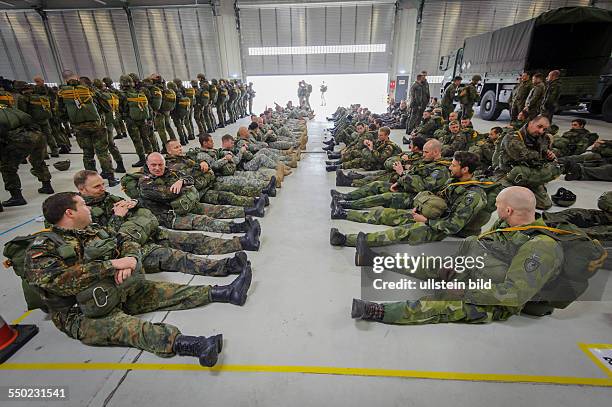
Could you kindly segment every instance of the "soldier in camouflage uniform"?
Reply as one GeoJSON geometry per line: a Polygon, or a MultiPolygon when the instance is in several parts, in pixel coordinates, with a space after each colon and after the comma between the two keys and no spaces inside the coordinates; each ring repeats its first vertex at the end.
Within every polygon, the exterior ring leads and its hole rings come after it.
{"type": "Polygon", "coordinates": [[[497,146],[498,141],[502,135],[503,131],[502,127],[494,127],[490,129],[490,130],[487,138],[479,141],[474,145],[470,147],[468,151],[478,154],[482,168],[485,169],[492,166],[493,158],[494,153],[497,146]]]}
{"type": "Polygon", "coordinates": [[[225,82],[222,78],[218,83],[214,78],[212,81],[213,86],[215,86],[217,90],[217,97],[215,105],[216,106],[219,126],[217,126],[221,128],[225,127],[226,123],[226,115],[225,117],[226,109],[226,103],[228,95],[228,92],[225,86],[225,82]]]}
{"type": "Polygon", "coordinates": [[[571,129],[561,135],[555,135],[553,139],[553,151],[558,158],[583,154],[599,137],[596,133],[592,133],[585,128],[586,122],[584,119],[579,118],[571,121],[571,129]]]}
{"type": "Polygon", "coordinates": [[[219,90],[218,85],[216,79],[212,79],[210,84],[208,87],[210,98],[209,109],[208,109],[211,122],[212,122],[215,130],[219,128],[220,124],[217,120],[213,112],[212,108],[216,106],[218,100],[219,94],[219,90]]]}
{"type": "Polygon", "coordinates": [[[414,83],[411,85],[408,96],[409,104],[409,111],[408,122],[406,128],[406,134],[411,134],[413,130],[417,125],[421,118],[421,114],[423,98],[423,85],[422,87],[423,76],[420,74],[418,74],[414,83]]]}
{"type": "Polygon", "coordinates": [[[426,138],[432,138],[435,131],[443,127],[443,121],[442,117],[438,116],[432,116],[433,110],[431,109],[426,109],[423,113],[422,120],[418,126],[414,129],[411,137],[420,136],[426,138]]]}
{"type": "Polygon", "coordinates": [[[93,84],[98,91],[100,96],[98,107],[99,111],[102,113],[103,123],[106,129],[107,139],[108,139],[109,151],[116,164],[115,172],[120,173],[127,173],[123,163],[123,159],[121,154],[114,142],[113,131],[116,121],[115,116],[119,114],[119,98],[113,93],[107,90],[104,83],[98,79],[94,79],[93,84]]]}
{"type": "Polygon", "coordinates": [[[447,157],[452,157],[456,151],[466,151],[468,148],[468,141],[467,137],[465,133],[461,131],[460,122],[454,121],[449,123],[449,131],[445,134],[438,136],[443,145],[442,150],[442,156],[447,157]]]}
{"type": "Polygon", "coordinates": [[[491,279],[492,289],[470,289],[452,292],[439,292],[414,301],[408,301],[380,304],[354,299],[352,309],[353,318],[393,324],[411,325],[454,322],[471,323],[483,323],[506,320],[513,315],[519,314],[528,301],[535,297],[550,282],[560,274],[563,263],[563,251],[561,245],[553,238],[543,234],[530,236],[519,231],[504,231],[509,227],[544,227],[544,221],[535,219],[535,198],[528,189],[520,187],[510,187],[500,193],[497,202],[497,209],[500,219],[489,232],[477,237],[471,237],[463,243],[458,254],[465,256],[484,256],[485,266],[480,269],[471,269],[464,273],[447,272],[449,270],[435,269],[399,270],[400,273],[424,280],[431,278],[448,281],[452,278],[465,282],[469,279],[491,279]],[[512,249],[511,256],[498,257],[496,247],[505,250],[512,249]],[[489,251],[493,255],[486,255],[489,251]],[[499,269],[499,273],[492,272],[499,269]]]}
{"type": "MultiPolygon", "coordinates": [[[[192,274],[223,276],[241,271],[246,262],[246,253],[238,252],[235,257],[216,260],[208,259],[194,255],[214,255],[235,252],[238,246],[233,239],[214,238],[200,233],[181,232],[159,228],[158,221],[151,211],[140,207],[137,200],[128,200],[106,192],[102,180],[97,173],[82,169],[74,175],[74,183],[90,210],[93,222],[117,233],[122,233],[131,237],[142,246],[143,254],[151,257],[144,262],[150,265],[145,272],[166,271],[174,271],[192,274]]],[[[234,224],[233,232],[245,232],[252,228],[261,228],[256,220],[249,219],[241,224],[234,224]]]]}
{"type": "Polygon", "coordinates": [[[44,108],[46,104],[45,98],[47,98],[50,104],[51,116],[48,120],[49,124],[49,134],[48,138],[54,140],[49,140],[50,144],[59,146],[59,153],[64,154],[69,153],[71,145],[68,138],[60,129],[57,110],[57,92],[56,92],[44,83],[44,79],[40,76],[35,76],[33,80],[35,84],[33,88],[32,95],[38,95],[39,99],[35,102],[41,102],[41,104],[36,103],[36,105],[44,108]]]}
{"type": "Polygon", "coordinates": [[[559,79],[561,71],[555,70],[549,72],[546,82],[544,94],[541,102],[539,114],[548,118],[551,123],[555,112],[559,109],[559,99],[561,91],[561,83],[559,79]]]}
{"type": "Polygon", "coordinates": [[[51,197],[43,203],[43,213],[47,221],[53,225],[50,232],[54,237],[44,234],[37,236],[25,256],[25,279],[33,287],[39,291],[56,327],[69,336],[89,345],[104,345],[129,346],[148,351],[163,357],[182,355],[196,356],[203,366],[213,366],[222,347],[222,335],[217,335],[210,338],[185,336],[174,326],[162,323],[151,323],[132,316],[157,310],[175,310],[195,308],[213,302],[225,302],[240,306],[245,303],[252,276],[250,266],[246,266],[240,275],[228,286],[192,286],[163,282],[153,282],[145,280],[141,270],[142,253],[138,244],[120,235],[109,233],[91,222],[89,210],[82,198],[73,193],[61,193],[51,197]],[[107,294],[103,303],[99,298],[100,292],[107,294]]]}
{"type": "MultiPolygon", "coordinates": [[[[393,170],[399,177],[395,183],[383,181],[377,181],[345,194],[332,191],[332,196],[339,201],[338,206],[348,209],[364,209],[379,206],[400,209],[412,208],[412,200],[416,194],[422,191],[436,191],[443,187],[450,176],[448,169],[450,162],[442,159],[440,155],[440,143],[436,140],[430,140],[423,146],[423,159],[406,170],[400,162],[393,163],[393,170]]],[[[349,211],[352,215],[357,215],[358,211],[349,211]]]]}
{"type": "Polygon", "coordinates": [[[120,85],[121,89],[119,110],[122,118],[126,124],[127,130],[134,146],[139,159],[136,163],[132,164],[132,167],[141,167],[145,165],[146,155],[153,151],[150,141],[148,133],[150,129],[146,122],[150,117],[148,102],[146,95],[136,89],[133,79],[128,75],[122,75],[120,78],[120,85]]]}
{"type": "Polygon", "coordinates": [[[519,78],[519,82],[512,91],[511,98],[511,120],[517,120],[519,112],[523,110],[525,106],[526,100],[532,88],[532,83],[528,72],[523,72],[519,78]]]}
{"type": "Polygon", "coordinates": [[[42,183],[42,187],[38,189],[38,193],[52,194],[54,192],[50,182],[51,178],[48,168],[43,159],[43,153],[46,149],[45,138],[30,116],[18,108],[0,104],[0,169],[5,189],[11,194],[11,198],[2,202],[2,206],[21,206],[27,204],[21,192],[21,182],[18,172],[19,166],[27,156],[32,167],[31,172],[42,183]]]}
{"type": "Polygon", "coordinates": [[[174,82],[168,82],[167,86],[169,90],[175,93],[176,97],[176,104],[174,109],[170,111],[170,116],[173,122],[178,134],[181,145],[187,145],[188,142],[186,129],[184,121],[184,115],[187,111],[184,106],[180,106],[179,104],[181,100],[184,96],[174,82]]]}
{"type": "Polygon", "coordinates": [[[95,154],[100,162],[102,170],[102,177],[108,180],[109,186],[117,185],[119,181],[114,178],[114,170],[109,152],[108,141],[106,130],[101,123],[101,117],[95,104],[105,103],[97,91],[87,86],[80,84],[76,75],[70,71],[64,71],[64,78],[67,84],[61,86],[58,94],[59,98],[58,108],[61,115],[68,118],[76,133],[76,139],[83,152],[83,161],[85,169],[96,171],[95,154]]]}
{"type": "MultiPolygon", "coordinates": [[[[442,217],[435,219],[429,219],[416,211],[412,212],[413,222],[405,225],[396,226],[381,232],[366,233],[366,241],[368,246],[383,246],[403,242],[414,245],[441,240],[450,235],[467,236],[477,234],[490,217],[490,212],[486,214],[480,213],[487,207],[487,196],[481,186],[472,179],[472,175],[479,165],[477,155],[467,152],[457,152],[449,168],[452,177],[438,195],[445,199],[448,208],[442,217]]],[[[330,234],[330,244],[337,246],[355,246],[357,241],[357,234],[341,234],[335,227],[330,234]]],[[[386,213],[366,212],[363,220],[373,223],[374,217],[389,218],[386,213]],[[371,222],[367,217],[373,217],[371,222]]],[[[402,212],[397,216],[404,216],[402,212]]]]}
{"type": "Polygon", "coordinates": [[[194,178],[194,184],[200,195],[200,201],[210,204],[243,206],[249,213],[249,207],[258,206],[258,202],[261,200],[265,203],[267,196],[259,194],[255,191],[248,191],[253,195],[246,195],[240,194],[240,190],[237,188],[232,192],[219,190],[215,189],[215,172],[209,167],[208,163],[203,164],[195,161],[185,155],[179,142],[177,141],[170,141],[166,146],[168,153],[165,158],[167,168],[172,171],[179,172],[194,178]]]}
{"type": "Polygon", "coordinates": [[[479,97],[477,89],[477,85],[482,79],[480,75],[474,75],[470,83],[459,90],[458,98],[461,105],[461,118],[471,118],[474,112],[473,109],[473,105],[478,101],[479,97]]]}
{"type": "MultiPolygon", "coordinates": [[[[120,139],[128,137],[127,130],[124,121],[119,113],[115,115],[115,120],[113,124],[116,132],[114,139],[120,139]]],[[[114,87],[113,80],[109,77],[105,77],[101,80],[105,84],[106,90],[115,94],[118,98],[121,92],[114,87]]]]}
{"type": "Polygon", "coordinates": [[[537,116],[519,131],[506,133],[502,140],[498,143],[499,151],[499,157],[498,162],[494,162],[500,183],[505,186],[517,185],[528,187],[536,197],[538,209],[548,209],[553,205],[545,185],[559,176],[561,172],[554,153],[550,149],[550,140],[545,133],[550,124],[547,118],[542,116],[537,116]]]}
{"type": "Polygon", "coordinates": [[[545,92],[544,77],[541,73],[535,73],[532,78],[532,87],[526,99],[524,109],[523,109],[526,113],[527,119],[531,120],[537,116],[540,112],[541,106],[545,92]]]}
{"type": "Polygon", "coordinates": [[[190,83],[194,93],[193,116],[197,126],[198,130],[198,136],[208,131],[204,119],[204,110],[203,89],[200,89],[199,82],[196,80],[191,80],[190,83]]]}
{"type": "Polygon", "coordinates": [[[454,103],[455,95],[462,81],[462,77],[456,76],[444,91],[444,93],[440,105],[442,109],[442,116],[444,120],[449,120],[449,114],[454,111],[455,107],[454,103]]]}
{"type": "Polygon", "coordinates": [[[364,148],[362,149],[361,156],[348,161],[336,162],[326,166],[327,172],[335,171],[339,168],[345,169],[356,168],[362,168],[366,170],[379,170],[384,168],[385,161],[392,156],[401,152],[401,148],[389,139],[390,131],[389,127],[383,127],[378,130],[378,138],[375,142],[367,139],[363,141],[364,148]]]}
{"type": "Polygon", "coordinates": [[[248,98],[248,112],[251,116],[253,114],[253,110],[252,107],[254,98],[256,93],[254,89],[253,88],[253,83],[249,82],[247,90],[248,98]]]}
{"type": "Polygon", "coordinates": [[[195,140],[195,134],[193,125],[194,113],[195,97],[197,89],[193,87],[191,81],[189,87],[184,86],[181,81],[180,87],[182,88],[184,95],[190,99],[190,104],[188,116],[185,118],[185,122],[188,132],[188,140],[195,140]]]}
{"type": "Polygon", "coordinates": [[[590,152],[581,155],[565,157],[560,160],[564,163],[565,180],[569,181],[578,180],[607,181],[612,181],[612,141],[608,140],[597,140],[594,144],[590,152]]]}

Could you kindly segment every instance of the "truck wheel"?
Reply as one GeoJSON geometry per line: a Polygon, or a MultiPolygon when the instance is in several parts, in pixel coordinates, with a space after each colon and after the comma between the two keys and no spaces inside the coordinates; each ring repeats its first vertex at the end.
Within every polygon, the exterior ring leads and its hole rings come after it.
{"type": "Polygon", "coordinates": [[[608,95],[604,102],[602,106],[602,111],[603,119],[607,122],[612,122],[612,94],[611,94],[609,95],[608,95]]]}
{"type": "Polygon", "coordinates": [[[496,99],[495,91],[489,89],[484,95],[481,100],[480,105],[480,116],[482,119],[490,121],[495,120],[500,116],[502,110],[499,104],[496,99]]]}

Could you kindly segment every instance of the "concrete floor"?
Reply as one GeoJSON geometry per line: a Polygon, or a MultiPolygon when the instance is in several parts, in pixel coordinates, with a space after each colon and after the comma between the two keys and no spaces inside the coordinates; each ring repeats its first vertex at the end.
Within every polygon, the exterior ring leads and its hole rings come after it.
{"type": "MultiPolygon", "coordinates": [[[[507,322],[476,326],[452,324],[417,326],[392,326],[351,320],[350,315],[351,298],[360,296],[360,273],[353,263],[354,249],[329,246],[329,228],[335,226],[346,232],[377,230],[381,227],[329,220],[329,188],[335,188],[335,176],[325,172],[320,140],[326,121],[312,121],[309,125],[309,150],[272,202],[261,222],[263,231],[261,251],[249,254],[255,272],[248,301],[242,308],[224,304],[214,304],[195,310],[152,313],[142,316],[152,321],[174,323],[186,334],[224,334],[225,344],[218,371],[200,370],[194,357],[163,359],[134,349],[85,346],[59,332],[40,310],[27,315],[22,322],[39,325],[40,333],[0,368],[0,390],[8,386],[68,386],[69,400],[61,403],[67,406],[182,405],[233,405],[246,406],[292,404],[301,406],[388,405],[438,406],[450,402],[480,406],[540,405],[545,406],[610,406],[612,379],[579,349],[578,343],[612,343],[612,286],[606,277],[600,283],[606,302],[579,302],[546,318],[514,317],[507,322]],[[600,386],[558,385],[563,382],[593,384],[600,386]],[[366,369],[350,372],[322,367],[366,369]],[[303,374],[308,366],[316,373],[334,374],[303,374]],[[399,377],[362,377],[358,374],[399,377]]],[[[31,205],[7,209],[0,216],[0,243],[39,230],[40,204],[45,197],[36,193],[37,186],[23,165],[24,194],[31,205]]],[[[18,278],[10,270],[0,274],[0,313],[10,322],[22,316],[25,309],[18,278]]],[[[596,208],[596,198],[611,186],[601,182],[565,182],[561,180],[550,183],[549,192],[564,184],[578,195],[577,207],[596,208]]],[[[171,273],[152,274],[151,279],[195,284],[221,284],[231,280],[171,273]]],[[[72,190],[71,173],[83,167],[79,155],[73,154],[71,171],[59,172],[50,166],[56,191],[72,190]]],[[[0,393],[0,404],[18,406],[61,405],[57,402],[20,401],[8,404],[0,393]]],[[[608,139],[612,125],[593,121],[588,127],[608,139]]],[[[475,119],[475,127],[482,132],[495,124],[475,119]]],[[[236,124],[215,133],[217,143],[225,132],[235,133],[236,124]]],[[[562,130],[569,127],[569,116],[556,118],[562,130]]],[[[120,140],[120,151],[134,151],[129,141],[120,140]]],[[[126,166],[137,160],[135,155],[126,155],[126,166]]],[[[392,139],[400,142],[402,131],[395,130],[392,139]]],[[[119,186],[111,190],[119,195],[119,186]]]]}

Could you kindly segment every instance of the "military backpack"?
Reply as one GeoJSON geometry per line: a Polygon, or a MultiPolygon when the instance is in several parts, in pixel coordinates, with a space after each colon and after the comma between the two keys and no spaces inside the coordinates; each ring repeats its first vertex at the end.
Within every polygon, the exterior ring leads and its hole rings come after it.
{"type": "Polygon", "coordinates": [[[126,96],[128,105],[129,119],[136,121],[142,121],[150,119],[148,105],[148,100],[146,96],[143,92],[139,92],[135,90],[130,90],[126,92],[126,96]]]}
{"type": "Polygon", "coordinates": [[[69,120],[72,124],[78,124],[88,122],[100,121],[100,116],[96,107],[93,101],[93,94],[88,87],[81,85],[62,85],[59,91],[58,95],[66,107],[69,120]]]}
{"type": "Polygon", "coordinates": [[[162,102],[159,110],[163,112],[169,112],[174,110],[176,106],[176,94],[173,90],[165,88],[162,92],[163,94],[162,98],[162,102]]]}

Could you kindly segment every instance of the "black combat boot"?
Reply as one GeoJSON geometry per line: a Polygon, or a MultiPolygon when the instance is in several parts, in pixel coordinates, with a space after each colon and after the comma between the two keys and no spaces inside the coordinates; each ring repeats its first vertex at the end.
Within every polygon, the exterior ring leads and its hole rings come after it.
{"type": "Polygon", "coordinates": [[[226,268],[227,274],[240,274],[248,264],[248,259],[246,253],[242,251],[235,253],[234,257],[228,259],[226,264],[226,268]]]}
{"type": "Polygon", "coordinates": [[[213,286],[210,290],[210,298],[212,302],[230,303],[234,305],[243,306],[247,298],[247,293],[251,283],[252,277],[252,272],[250,263],[247,263],[239,275],[231,284],[223,286],[213,286]]]}
{"type": "Polygon", "coordinates": [[[327,157],[328,155],[328,159],[341,159],[341,153],[339,152],[328,152],[327,157]]]}
{"type": "Polygon", "coordinates": [[[404,136],[402,138],[402,144],[406,145],[409,144],[410,144],[410,140],[404,136]]]}
{"type": "Polygon", "coordinates": [[[60,153],[58,148],[54,148],[56,149],[52,149],[50,153],[51,157],[57,158],[58,156],[59,158],[59,153],[60,153]]]}
{"type": "Polygon", "coordinates": [[[42,194],[54,194],[54,189],[53,189],[50,181],[43,181],[42,184],[41,188],[38,189],[38,192],[42,194]]]}
{"type": "Polygon", "coordinates": [[[342,163],[341,162],[340,160],[327,160],[325,161],[326,165],[331,166],[338,166],[342,163]]]}
{"type": "Polygon", "coordinates": [[[101,176],[102,178],[107,180],[109,185],[109,187],[113,187],[121,183],[120,182],[119,180],[115,178],[113,173],[102,173],[101,176]]]}
{"type": "Polygon", "coordinates": [[[7,200],[2,202],[2,205],[6,207],[18,206],[22,206],[27,204],[27,202],[22,195],[21,190],[16,189],[18,190],[10,190],[11,197],[7,200]]]}
{"type": "Polygon", "coordinates": [[[332,199],[343,200],[347,200],[348,198],[348,194],[345,194],[333,189],[331,189],[330,192],[332,199]]]}
{"type": "Polygon", "coordinates": [[[254,203],[256,207],[257,205],[257,203],[261,200],[265,201],[264,202],[264,206],[266,207],[269,206],[270,201],[269,200],[268,195],[262,192],[260,196],[254,198],[254,203]]]}
{"type": "Polygon", "coordinates": [[[351,314],[351,317],[355,319],[359,319],[375,321],[382,321],[384,316],[384,306],[381,304],[365,301],[358,299],[353,299],[351,314]]]}
{"type": "Polygon", "coordinates": [[[324,140],[323,143],[324,144],[328,146],[332,146],[336,145],[335,139],[333,138],[332,138],[328,140],[324,140]]]}
{"type": "Polygon", "coordinates": [[[326,171],[328,172],[332,172],[336,171],[339,167],[338,165],[326,165],[326,171]]]}
{"type": "Polygon", "coordinates": [[[131,165],[134,168],[139,167],[143,167],[145,165],[146,161],[145,157],[143,156],[139,156],[139,161],[131,165]]]}
{"type": "Polygon", "coordinates": [[[345,209],[341,207],[335,199],[332,200],[331,209],[331,219],[346,219],[347,217],[347,213],[345,209]]]}
{"type": "Polygon", "coordinates": [[[359,232],[356,243],[355,264],[357,266],[374,266],[374,257],[376,257],[376,253],[367,245],[366,234],[363,232],[359,232]]]}
{"type": "Polygon", "coordinates": [[[68,154],[70,151],[69,147],[65,145],[61,145],[63,146],[60,146],[59,151],[60,154],[68,154]]]}
{"type": "Polygon", "coordinates": [[[344,174],[345,173],[341,170],[339,168],[336,172],[336,186],[352,186],[353,179],[350,177],[344,174]]]}
{"type": "MultiPolygon", "coordinates": [[[[248,229],[245,235],[239,238],[242,249],[248,251],[258,251],[260,246],[260,242],[259,238],[261,230],[259,226],[255,227],[248,229]]],[[[259,223],[256,224],[259,225],[259,223]]]]}
{"type": "Polygon", "coordinates": [[[173,346],[173,351],[180,356],[194,356],[199,358],[199,361],[202,366],[211,367],[217,363],[218,355],[222,350],[223,336],[219,334],[207,338],[203,336],[194,336],[178,335],[175,339],[173,346]]]}
{"type": "Polygon", "coordinates": [[[334,148],[334,146],[325,146],[327,147],[323,147],[322,150],[324,151],[333,152],[334,148]]]}
{"type": "Polygon", "coordinates": [[[244,209],[245,215],[248,216],[260,217],[264,217],[265,213],[265,200],[258,200],[253,207],[247,208],[244,209]]]}
{"type": "Polygon", "coordinates": [[[345,245],[347,240],[346,235],[340,233],[338,229],[333,227],[330,231],[330,244],[334,246],[343,246],[345,245]]]}
{"type": "Polygon", "coordinates": [[[261,229],[259,222],[255,220],[250,216],[246,216],[244,222],[239,223],[231,222],[230,225],[230,233],[236,233],[247,232],[254,228],[258,229],[260,233],[261,229]]]}
{"type": "Polygon", "coordinates": [[[118,173],[125,173],[127,172],[124,166],[123,162],[119,161],[118,163],[117,161],[117,167],[116,165],[115,172],[118,173]]]}
{"type": "Polygon", "coordinates": [[[263,194],[264,193],[270,197],[275,197],[277,192],[276,189],[276,177],[272,176],[270,180],[270,181],[266,187],[262,189],[263,194]]]}
{"type": "Polygon", "coordinates": [[[193,134],[189,134],[187,138],[189,140],[195,140],[195,136],[193,134]]]}

